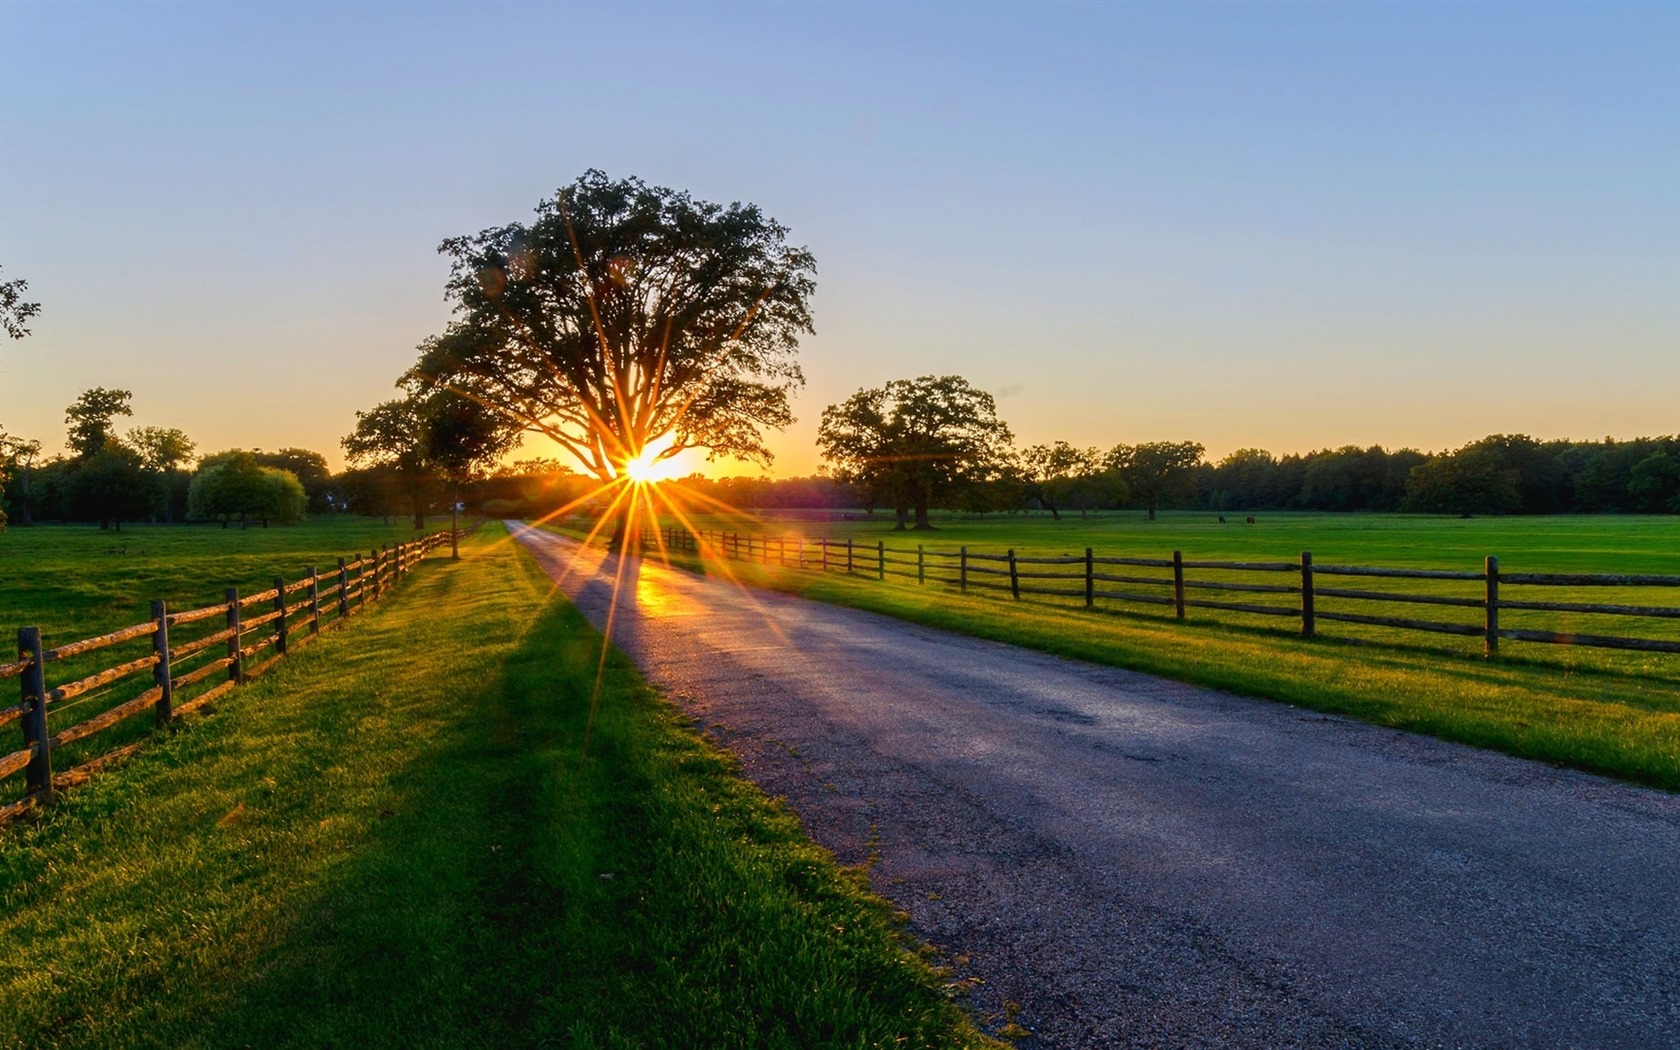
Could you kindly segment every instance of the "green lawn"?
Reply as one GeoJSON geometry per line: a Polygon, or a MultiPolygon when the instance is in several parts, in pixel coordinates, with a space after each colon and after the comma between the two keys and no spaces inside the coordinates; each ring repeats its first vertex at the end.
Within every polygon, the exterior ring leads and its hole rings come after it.
{"type": "Polygon", "coordinates": [[[1014,547],[1024,554],[1081,553],[1089,545],[1099,554],[1164,558],[1177,548],[1188,558],[1274,560],[1296,558],[1305,549],[1319,562],[1479,570],[1486,555],[1497,555],[1505,571],[1610,572],[1680,574],[1680,516],[1558,516],[1461,518],[1421,515],[1260,512],[1255,525],[1244,524],[1242,515],[1230,514],[1222,526],[1211,512],[1163,512],[1155,523],[1138,511],[1106,512],[1082,519],[1072,512],[1056,523],[1046,514],[935,517],[933,532],[893,531],[890,513],[830,522],[709,515],[693,518],[702,527],[855,538],[871,543],[949,548],[964,545],[999,551],[1014,547]]]}
{"type": "MultiPolygon", "coordinates": [[[[8,652],[15,643],[17,627],[39,626],[47,648],[147,621],[151,600],[163,599],[174,612],[220,603],[229,585],[248,595],[268,589],[277,575],[294,582],[312,565],[325,575],[342,555],[351,560],[380,546],[419,537],[405,519],[386,525],[372,519],[329,517],[290,527],[223,529],[217,526],[128,526],[119,533],[90,526],[44,526],[0,530],[0,629],[8,652]]],[[[152,683],[144,672],[49,708],[49,732],[56,733],[137,695],[152,683]]],[[[58,773],[132,742],[150,731],[151,719],[141,715],[55,751],[54,766],[58,773]]],[[[47,665],[49,689],[150,653],[150,636],[47,665]]],[[[0,782],[0,806],[15,801],[25,791],[25,777],[15,774],[0,782]]],[[[171,631],[176,645],[218,628],[219,622],[205,622],[171,631]]],[[[0,704],[15,704],[19,693],[18,680],[0,681],[0,704]]],[[[20,735],[0,747],[1,755],[23,744],[20,735]]],[[[246,620],[265,611],[247,608],[246,620]]],[[[433,519],[432,530],[448,523],[433,519]]]]}
{"type": "Polygon", "coordinates": [[[615,654],[609,659],[589,749],[581,745],[601,639],[498,528],[471,539],[463,562],[428,561],[382,603],[223,702],[218,713],[161,736],[122,767],[77,790],[38,820],[0,831],[0,1046],[840,1047],[973,1045],[980,1042],[939,979],[903,939],[885,905],[803,836],[794,818],[753,789],[615,654]]]}
{"type": "MultiPolygon", "coordinates": [[[[706,568],[739,580],[1042,650],[1263,697],[1672,788],[1680,788],[1680,655],[1627,653],[1506,641],[1497,660],[1483,659],[1480,640],[1320,622],[1320,638],[1302,639],[1295,620],[1196,610],[1182,624],[1157,607],[1103,603],[1092,613],[1068,598],[1011,601],[1006,593],[958,595],[953,588],[901,580],[875,581],[871,561],[853,578],[736,562],[706,568]]],[[[1138,513],[1056,523],[1045,516],[942,521],[935,533],[894,533],[888,522],[803,523],[705,519],[705,527],[846,536],[913,550],[916,544],[1041,554],[1080,553],[1090,545],[1100,554],[1161,557],[1181,549],[1189,559],[1284,560],[1310,549],[1319,563],[1478,569],[1485,554],[1499,554],[1504,571],[1680,573],[1680,519],[1640,517],[1461,519],[1371,515],[1262,515],[1256,525],[1218,524],[1213,515],[1170,514],[1151,524],[1138,513]]],[[[1639,632],[1653,637],[1680,638],[1680,621],[1544,613],[1510,614],[1505,625],[1555,624],[1559,629],[1639,632]]],[[[1676,590],[1604,589],[1554,590],[1547,598],[1680,606],[1676,590]]],[[[1479,622],[1479,610],[1366,605],[1365,611],[1479,622]]],[[[1479,594],[1481,584],[1422,585],[1364,580],[1356,586],[1479,594]]],[[[1296,597],[1267,595],[1285,605],[1296,597]]]]}
{"type": "MultiPolygon", "coordinates": [[[[39,626],[48,645],[95,635],[147,619],[151,600],[164,599],[173,610],[220,603],[226,587],[237,586],[248,593],[267,589],[276,575],[298,580],[312,564],[324,574],[340,556],[351,558],[380,546],[419,537],[405,518],[386,525],[374,519],[332,516],[293,526],[225,530],[215,525],[165,526],[129,525],[119,533],[90,526],[41,526],[0,530],[0,628],[10,638],[20,626],[39,626]]],[[[427,532],[448,528],[447,518],[431,520],[427,532]]]]}

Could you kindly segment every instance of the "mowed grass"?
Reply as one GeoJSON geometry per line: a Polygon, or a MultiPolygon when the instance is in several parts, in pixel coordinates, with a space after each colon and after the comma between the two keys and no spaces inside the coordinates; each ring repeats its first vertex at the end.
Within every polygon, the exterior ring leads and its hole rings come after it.
{"type": "Polygon", "coordinates": [[[371,611],[223,701],[220,711],[161,736],[126,765],[73,792],[39,819],[0,831],[0,1046],[782,1047],[953,1046],[982,1043],[937,977],[901,937],[885,905],[803,836],[794,818],[749,785],[614,653],[607,660],[588,750],[582,746],[602,639],[494,526],[468,542],[463,562],[429,561],[371,611]]]}
{"type": "MultiPolygon", "coordinates": [[[[0,530],[0,628],[10,637],[21,626],[40,626],[47,646],[86,637],[147,620],[151,600],[164,599],[174,611],[220,603],[227,587],[236,586],[247,594],[267,589],[276,575],[292,581],[303,577],[312,564],[323,574],[336,570],[336,560],[421,536],[405,518],[386,525],[375,519],[331,515],[292,526],[225,530],[215,525],[128,525],[120,533],[91,526],[55,525],[0,530]]],[[[447,519],[432,519],[426,532],[448,528],[447,519]]]]}
{"type": "MultiPolygon", "coordinates": [[[[1055,523],[1046,516],[941,521],[935,533],[892,533],[889,521],[827,523],[706,519],[706,528],[855,536],[869,548],[855,578],[736,562],[704,568],[742,581],[1031,648],[1321,710],[1674,789],[1680,787],[1680,656],[1616,652],[1505,641],[1496,660],[1483,658],[1480,640],[1320,622],[1320,637],[1301,639],[1298,620],[1195,610],[1180,624],[1168,609],[1109,602],[1087,612],[1078,599],[1012,599],[1005,593],[959,595],[952,587],[873,577],[875,542],[913,550],[916,544],[1038,554],[1081,553],[1087,545],[1104,554],[1162,558],[1177,548],[1188,558],[1276,561],[1310,549],[1319,563],[1478,569],[1485,554],[1499,554],[1504,571],[1680,573],[1680,518],[1441,519],[1404,516],[1260,515],[1256,525],[1218,524],[1214,515],[1166,515],[1156,524],[1130,514],[1055,523]]],[[[1680,621],[1529,613],[1526,620],[1507,613],[1506,626],[1551,624],[1562,630],[1635,631],[1651,637],[1680,638],[1680,621]]],[[[1547,600],[1623,601],[1680,607],[1680,592],[1583,589],[1548,592],[1547,600]]],[[[1478,610],[1363,604],[1359,612],[1479,623],[1478,610]]],[[[1341,586],[1404,590],[1390,581],[1337,581],[1341,586]]],[[[1254,600],[1287,605],[1298,597],[1266,595],[1254,600]]],[[[1452,592],[1479,595],[1479,582],[1452,592]]],[[[677,556],[677,563],[697,568],[693,557],[677,556]]],[[[1213,592],[1229,601],[1247,597],[1213,592]]]]}
{"type": "Polygon", "coordinates": [[[1251,526],[1235,511],[1220,525],[1216,512],[1164,512],[1152,523],[1141,511],[1106,511],[1081,519],[1076,512],[1065,513],[1058,523],[1045,513],[975,516],[935,516],[933,531],[894,531],[890,514],[850,514],[850,520],[823,521],[702,515],[691,518],[700,527],[839,537],[913,548],[917,544],[950,549],[964,544],[993,552],[1015,547],[1023,555],[1081,554],[1088,545],[1100,555],[1167,557],[1177,548],[1188,558],[1215,560],[1274,560],[1295,558],[1305,549],[1320,563],[1418,567],[1480,571],[1485,555],[1500,556],[1503,571],[1592,572],[1680,574],[1680,516],[1601,515],[1476,517],[1467,519],[1427,515],[1260,512],[1251,526]]]}
{"type": "MultiPolygon", "coordinates": [[[[175,612],[221,603],[230,585],[249,595],[269,588],[277,575],[290,582],[304,577],[312,564],[326,577],[323,588],[331,585],[339,556],[352,560],[383,545],[419,538],[407,518],[385,524],[375,519],[331,516],[287,527],[224,529],[214,525],[166,526],[131,525],[116,533],[91,526],[41,526],[0,530],[0,627],[7,653],[14,647],[18,627],[37,625],[48,648],[148,620],[151,600],[162,599],[175,612]]],[[[57,733],[138,694],[152,683],[144,673],[49,708],[49,732],[57,733]]],[[[54,752],[55,769],[61,772],[138,739],[149,731],[150,718],[133,718],[54,752]]],[[[48,687],[61,685],[149,653],[151,641],[146,637],[48,665],[48,687]]],[[[0,781],[0,806],[19,799],[26,788],[22,774],[0,781]]],[[[17,703],[19,681],[0,682],[0,704],[17,703]]],[[[207,624],[171,632],[177,645],[215,626],[207,624]]],[[[22,744],[21,738],[0,750],[3,754],[22,744]]],[[[427,531],[448,525],[433,518],[427,531]]],[[[247,618],[266,610],[247,609],[247,618]]]]}

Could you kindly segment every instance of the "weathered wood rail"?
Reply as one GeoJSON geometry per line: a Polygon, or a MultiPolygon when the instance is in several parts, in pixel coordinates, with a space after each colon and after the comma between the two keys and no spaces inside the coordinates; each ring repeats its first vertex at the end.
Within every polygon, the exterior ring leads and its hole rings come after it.
{"type": "Polygon", "coordinates": [[[0,681],[15,678],[20,682],[20,702],[0,709],[0,726],[21,721],[23,747],[0,756],[0,781],[23,771],[27,782],[22,798],[0,808],[0,822],[12,817],[136,749],[143,739],[112,748],[69,770],[54,773],[54,752],[151,710],[159,727],[208,705],[319,637],[323,629],[337,626],[385,592],[425,556],[451,542],[448,530],[341,559],[323,575],[314,565],[293,583],[277,577],[269,589],[246,596],[229,587],[222,603],[173,613],[162,600],[151,603],[149,620],[98,636],[47,647],[37,626],[18,629],[18,660],[0,665],[0,681]],[[143,640],[148,651],[48,688],[48,666],[143,640]],[[118,701],[90,716],[80,705],[101,700],[118,701]],[[198,637],[184,640],[179,636],[198,624],[213,628],[198,637]]]}
{"type": "Polygon", "coordinates": [[[693,552],[704,558],[736,559],[810,571],[840,573],[885,581],[890,577],[951,587],[962,593],[1077,599],[1088,610],[1102,602],[1167,607],[1179,621],[1191,610],[1292,620],[1291,631],[1310,638],[1320,633],[1320,622],[1481,638],[1485,655],[1497,655],[1501,640],[1680,655],[1680,630],[1662,636],[1639,636],[1501,624],[1502,613],[1560,613],[1575,617],[1613,617],[1636,624],[1680,620],[1680,593],[1668,605],[1556,599],[1558,589],[1605,588],[1648,594],[1652,589],[1680,591],[1680,576],[1597,573],[1502,573],[1496,556],[1488,556],[1479,571],[1317,564],[1309,551],[1287,561],[1189,560],[1179,550],[1164,558],[1099,556],[1089,547],[1080,555],[1034,556],[969,548],[891,547],[880,541],[701,530],[664,526],[643,535],[643,548],[693,552]],[[1394,615],[1392,606],[1422,606],[1466,610],[1467,619],[1427,619],[1394,615]],[[1394,581],[1385,589],[1379,584],[1340,585],[1340,579],[1394,581]]]}

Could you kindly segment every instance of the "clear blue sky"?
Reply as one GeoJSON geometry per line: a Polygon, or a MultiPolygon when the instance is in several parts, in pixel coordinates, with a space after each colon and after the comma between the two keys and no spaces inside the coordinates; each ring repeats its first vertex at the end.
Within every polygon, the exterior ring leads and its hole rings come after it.
{"type": "Polygon", "coordinates": [[[1646,5],[469,5],[0,4],[0,266],[44,305],[31,339],[0,342],[0,427],[59,445],[64,405],[92,384],[133,389],[138,423],[182,427],[207,451],[233,446],[312,446],[334,459],[356,411],[385,398],[420,340],[446,323],[440,239],[527,217],[536,201],[589,167],[766,208],[816,253],[820,281],[797,426],[777,440],[779,475],[815,469],[814,426],[824,406],[891,378],[953,371],[992,391],[1021,443],[1198,439],[1216,456],[1245,445],[1283,452],[1350,443],[1444,449],[1495,431],[1578,437],[1680,432],[1680,6],[1646,5]]]}

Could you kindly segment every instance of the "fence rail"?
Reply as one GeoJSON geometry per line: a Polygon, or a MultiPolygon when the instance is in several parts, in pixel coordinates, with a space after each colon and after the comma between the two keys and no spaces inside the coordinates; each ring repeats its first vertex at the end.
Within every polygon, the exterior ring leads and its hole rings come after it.
{"type": "Polygon", "coordinates": [[[261,674],[281,658],[318,638],[323,628],[336,626],[391,586],[425,556],[449,543],[452,534],[446,530],[338,562],[326,576],[312,566],[294,583],[276,577],[268,589],[247,596],[230,587],[221,603],[172,613],[163,601],[152,601],[149,619],[99,636],[46,648],[37,626],[18,629],[19,660],[0,665],[0,680],[20,679],[20,702],[0,709],[0,725],[22,722],[22,749],[0,755],[0,780],[24,772],[27,784],[22,798],[0,808],[0,823],[53,796],[54,792],[136,747],[138,741],[109,750],[70,770],[54,773],[53,752],[150,711],[160,726],[214,701],[239,684],[261,674]],[[145,638],[150,651],[105,667],[89,669],[72,680],[47,688],[47,666],[81,657],[145,638]],[[118,701],[69,725],[52,725],[83,703],[101,699],[118,701]],[[186,641],[172,636],[177,630],[212,620],[210,632],[186,641]],[[260,664],[247,666],[247,659],[272,649],[274,653],[260,664]],[[268,611],[245,617],[244,610],[267,603],[268,611]],[[150,684],[135,695],[123,697],[124,691],[150,684]]]}
{"type": "Polygon", "coordinates": [[[1502,573],[1497,556],[1487,556],[1480,571],[1316,564],[1309,551],[1290,561],[1190,560],[1177,550],[1167,558],[1098,555],[1089,547],[1081,555],[1032,556],[1006,551],[893,547],[858,540],[685,529],[669,525],[643,534],[643,548],[693,552],[704,558],[738,559],[804,570],[885,579],[890,576],[954,588],[961,593],[1081,599],[1085,609],[1095,609],[1099,601],[1172,607],[1174,618],[1184,621],[1190,608],[1297,621],[1300,636],[1314,637],[1322,621],[1387,629],[1482,638],[1485,655],[1496,656],[1501,640],[1680,655],[1680,635],[1646,637],[1500,624],[1502,612],[1548,612],[1590,617],[1612,616],[1636,623],[1680,620],[1680,594],[1672,605],[1558,600],[1544,591],[1557,588],[1680,589],[1680,576],[1615,573],[1502,573]],[[1382,615],[1381,605],[1430,606],[1478,611],[1477,623],[1382,615]],[[1472,593],[1318,585],[1318,576],[1396,581],[1394,587],[1477,585],[1472,593]],[[1231,600],[1196,596],[1205,593],[1291,596],[1288,603],[1231,600]],[[1171,570],[1171,575],[1139,575],[1101,571],[1106,565],[1171,570]],[[1287,572],[1290,582],[1261,582],[1287,572]],[[1512,587],[1537,597],[1511,598],[1512,587]]]}

